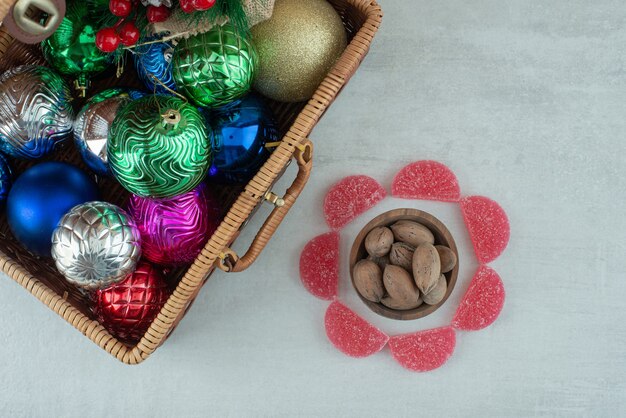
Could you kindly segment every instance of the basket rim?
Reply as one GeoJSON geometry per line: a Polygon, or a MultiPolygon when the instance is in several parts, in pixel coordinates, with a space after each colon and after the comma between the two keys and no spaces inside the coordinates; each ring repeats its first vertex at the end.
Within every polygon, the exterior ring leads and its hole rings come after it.
{"type": "MultiPolygon", "coordinates": [[[[139,364],[148,358],[165,340],[188,310],[203,285],[215,269],[221,255],[232,243],[247,220],[291,160],[299,146],[306,140],[316,124],[361,64],[382,21],[382,10],[375,0],[334,0],[330,2],[348,4],[360,10],[365,17],[364,23],[357,31],[337,62],[324,79],[312,97],[298,115],[276,149],[272,153],[270,157],[233,203],[216,231],[209,240],[201,253],[181,278],[179,283],[143,337],[134,347],[121,342],[107,331],[101,324],[82,313],[63,297],[51,289],[34,276],[23,266],[0,250],[0,270],[19,284],[101,348],[124,364],[139,364]]],[[[0,25],[0,46],[7,46],[14,40],[0,25]]],[[[15,0],[0,1],[0,16],[4,16],[15,0]]]]}

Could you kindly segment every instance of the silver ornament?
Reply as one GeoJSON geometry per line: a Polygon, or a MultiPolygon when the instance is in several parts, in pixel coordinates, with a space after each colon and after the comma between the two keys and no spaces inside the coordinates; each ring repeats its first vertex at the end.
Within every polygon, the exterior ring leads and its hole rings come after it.
{"type": "Polygon", "coordinates": [[[70,282],[82,288],[91,290],[105,287],[125,279],[127,275],[134,271],[141,255],[140,240],[140,234],[133,220],[125,211],[114,205],[104,202],[90,202],[76,206],[61,219],[53,234],[52,241],[52,255],[58,269],[66,278],[70,282]]]}
{"type": "Polygon", "coordinates": [[[0,150],[14,157],[25,159],[34,159],[42,157],[52,152],[58,144],[69,136],[72,130],[73,115],[70,90],[64,80],[55,72],[49,68],[38,66],[20,66],[5,72],[0,78],[0,150]]]}
{"type": "Polygon", "coordinates": [[[73,134],[75,143],[84,161],[91,170],[100,175],[105,176],[110,175],[107,158],[107,139],[110,128],[119,108],[131,101],[130,95],[122,89],[111,89],[103,92],[89,100],[79,112],[74,123],[74,130],[73,134]]]}
{"type": "Polygon", "coordinates": [[[172,0],[141,0],[142,5],[146,7],[149,6],[153,6],[157,7],[164,6],[170,8],[172,7],[172,0]]]}

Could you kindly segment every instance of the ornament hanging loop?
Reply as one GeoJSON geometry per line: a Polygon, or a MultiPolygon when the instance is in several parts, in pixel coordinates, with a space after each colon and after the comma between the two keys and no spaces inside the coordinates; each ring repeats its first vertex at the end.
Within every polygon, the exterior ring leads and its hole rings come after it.
{"type": "Polygon", "coordinates": [[[161,115],[162,119],[162,125],[166,130],[176,128],[181,120],[181,115],[179,111],[174,109],[169,109],[161,115]]]}
{"type": "Polygon", "coordinates": [[[74,87],[75,89],[78,93],[79,97],[84,98],[86,97],[86,93],[89,88],[90,88],[91,84],[90,80],[88,79],[84,73],[81,73],[75,81],[74,79],[74,87]]]}

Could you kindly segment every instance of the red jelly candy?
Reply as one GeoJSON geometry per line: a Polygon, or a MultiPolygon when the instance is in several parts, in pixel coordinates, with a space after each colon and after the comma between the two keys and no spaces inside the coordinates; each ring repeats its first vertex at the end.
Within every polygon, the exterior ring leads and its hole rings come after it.
{"type": "Polygon", "coordinates": [[[420,372],[430,371],[441,367],[448,359],[454,351],[456,342],[456,338],[454,329],[450,327],[446,327],[392,337],[389,341],[389,346],[393,357],[404,367],[410,370],[420,372]]]}
{"type": "Polygon", "coordinates": [[[481,266],[476,273],[456,312],[452,322],[452,326],[457,329],[466,331],[483,329],[493,323],[499,315],[503,307],[505,298],[505,293],[502,281],[498,274],[492,269],[486,266],[481,266]]]}
{"type": "Polygon", "coordinates": [[[494,201],[488,198],[481,196],[471,196],[461,200],[461,207],[463,214],[478,261],[483,264],[491,262],[501,255],[509,242],[510,234],[510,227],[508,217],[502,208],[494,201]]]}
{"type": "Polygon", "coordinates": [[[374,206],[386,197],[386,191],[380,184],[370,177],[362,175],[346,177],[342,180],[333,186],[326,196],[324,204],[325,217],[328,225],[334,229],[338,229],[346,225],[358,216],[374,206]]]}
{"type": "Polygon", "coordinates": [[[392,184],[392,196],[407,199],[417,199],[441,201],[459,201],[460,197],[460,189],[457,178],[454,174],[447,166],[435,161],[418,161],[404,167],[395,177],[392,184]]]}
{"type": "Polygon", "coordinates": [[[352,357],[367,357],[381,350],[389,340],[388,336],[367,322],[341,303],[337,301],[331,303],[326,312],[325,319],[325,326],[327,335],[329,339],[334,346],[345,354],[352,357]]]}
{"type": "Polygon", "coordinates": [[[300,261],[300,275],[302,282],[307,290],[313,295],[322,299],[330,300],[337,296],[339,276],[339,245],[340,237],[338,232],[331,232],[319,236],[313,239],[306,245],[301,254],[300,261]]]}

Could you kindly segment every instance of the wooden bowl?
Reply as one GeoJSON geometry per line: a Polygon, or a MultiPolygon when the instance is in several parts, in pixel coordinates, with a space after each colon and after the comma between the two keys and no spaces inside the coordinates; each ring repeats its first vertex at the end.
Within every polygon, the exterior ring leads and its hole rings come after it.
{"type": "Polygon", "coordinates": [[[432,215],[422,210],[408,209],[397,209],[381,214],[368,223],[360,232],[356,238],[352,247],[349,260],[352,283],[360,298],[370,309],[378,314],[392,319],[403,320],[411,320],[424,317],[435,311],[445,303],[455,286],[459,270],[458,251],[453,237],[444,224],[432,215]],[[367,234],[376,227],[384,226],[388,227],[401,220],[409,220],[417,222],[427,227],[433,234],[435,238],[435,245],[443,245],[449,247],[457,256],[457,264],[452,271],[445,273],[447,284],[447,291],[441,302],[436,305],[423,304],[415,309],[405,310],[395,310],[387,307],[380,303],[373,302],[363,298],[354,285],[354,279],[353,272],[355,264],[368,256],[364,244],[367,234]]]}

